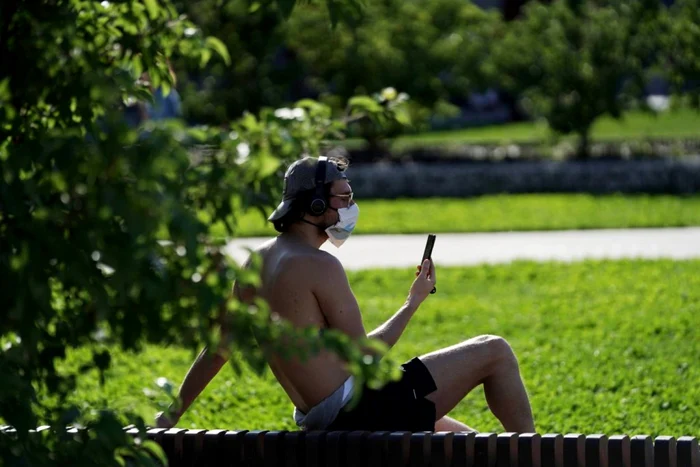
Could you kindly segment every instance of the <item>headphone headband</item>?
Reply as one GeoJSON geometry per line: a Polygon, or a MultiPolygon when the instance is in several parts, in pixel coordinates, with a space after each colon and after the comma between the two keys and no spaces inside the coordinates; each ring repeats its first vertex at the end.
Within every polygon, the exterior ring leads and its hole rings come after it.
{"type": "Polygon", "coordinates": [[[327,169],[326,170],[328,157],[324,156],[320,156],[317,164],[315,176],[315,192],[309,206],[310,213],[317,216],[322,214],[326,211],[327,207],[324,190],[325,181],[327,169]]]}
{"type": "Polygon", "coordinates": [[[325,156],[321,156],[318,161],[316,169],[315,182],[315,187],[318,194],[319,187],[323,187],[325,180],[326,175],[326,171],[327,157],[325,156]]]}

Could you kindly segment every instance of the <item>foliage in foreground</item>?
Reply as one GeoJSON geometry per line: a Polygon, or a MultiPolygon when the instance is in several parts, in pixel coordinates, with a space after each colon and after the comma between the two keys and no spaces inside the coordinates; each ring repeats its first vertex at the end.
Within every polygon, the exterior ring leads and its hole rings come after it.
{"type": "MultiPolygon", "coordinates": [[[[700,390],[696,383],[700,378],[700,368],[694,364],[700,354],[700,331],[696,324],[700,306],[700,261],[589,261],[571,264],[518,262],[511,265],[447,268],[438,266],[439,292],[427,299],[392,352],[398,362],[485,333],[501,335],[510,342],[518,356],[539,432],[667,435],[700,436],[700,390]]],[[[180,421],[179,427],[209,429],[297,429],[292,421],[292,405],[269,371],[261,376],[248,369],[239,375],[226,366],[180,421]]],[[[117,352],[106,386],[100,388],[97,375],[83,379],[73,399],[94,406],[103,405],[136,411],[146,418],[153,414],[152,399],[167,405],[165,397],[149,390],[159,376],[178,382],[193,359],[192,353],[180,348],[152,347],[137,355],[117,352]]],[[[350,281],[358,297],[368,331],[383,322],[399,305],[407,283],[412,278],[412,269],[350,272],[350,281]]],[[[502,427],[489,412],[481,390],[476,390],[450,414],[481,431],[502,432],[502,427]]],[[[89,358],[88,351],[73,352],[69,360],[73,366],[89,358]]]]}
{"type": "MultiPolygon", "coordinates": [[[[135,444],[120,431],[126,423],[144,429],[144,421],[130,412],[85,411],[67,400],[85,373],[97,370],[104,379],[114,348],[138,352],[147,344],[175,344],[190,348],[229,345],[257,367],[262,357],[252,336],[278,344],[280,334],[297,334],[300,348],[279,349],[306,354],[304,344],[313,334],[304,330],[294,332],[283,323],[269,323],[264,302],[243,305],[230,295],[232,281],[256,284],[256,274],[245,274],[220,251],[220,243],[210,237],[208,221],[223,221],[232,235],[237,216],[249,210],[270,208],[279,198],[285,164],[305,153],[318,155],[325,139],[345,130],[347,121],[331,119],[330,108],[313,101],[300,101],[294,109],[262,109],[254,115],[248,113],[224,128],[187,128],[175,121],[130,128],[126,117],[135,102],[151,98],[150,87],[168,90],[173,82],[167,67],[171,56],[184,56],[205,65],[214,55],[230,65],[229,53],[218,39],[205,36],[168,1],[104,1],[73,0],[62,2],[1,2],[0,7],[0,279],[2,285],[0,331],[0,420],[16,428],[16,440],[0,435],[0,457],[8,464],[93,464],[145,462],[159,451],[150,443],[135,444]],[[90,359],[66,372],[56,370],[69,351],[77,346],[88,351],[90,359]],[[88,426],[91,432],[83,438],[66,434],[67,425],[88,426]],[[40,421],[52,427],[38,438],[28,434],[40,421]],[[224,342],[223,328],[236,339],[224,342]]],[[[362,379],[387,377],[386,364],[363,360],[360,348],[338,333],[327,333],[323,343],[351,362],[351,369],[362,379]]],[[[377,124],[394,123],[396,102],[358,95],[348,102],[347,119],[366,118],[377,124]]],[[[328,2],[332,12],[339,3],[328,2]]]]}

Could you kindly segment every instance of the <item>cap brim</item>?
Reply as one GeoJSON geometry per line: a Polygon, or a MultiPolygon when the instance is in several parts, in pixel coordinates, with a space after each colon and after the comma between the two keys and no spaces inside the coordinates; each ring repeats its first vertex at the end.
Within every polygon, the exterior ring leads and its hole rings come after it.
{"type": "Polygon", "coordinates": [[[289,199],[282,201],[268,218],[269,221],[275,221],[280,219],[290,211],[294,199],[289,199]]]}

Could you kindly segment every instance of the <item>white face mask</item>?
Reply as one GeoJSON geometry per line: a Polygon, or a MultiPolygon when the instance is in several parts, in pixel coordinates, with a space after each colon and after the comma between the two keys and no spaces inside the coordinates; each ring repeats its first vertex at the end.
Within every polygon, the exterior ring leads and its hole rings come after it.
{"type": "Polygon", "coordinates": [[[359,209],[357,204],[353,204],[347,208],[342,208],[338,209],[339,221],[335,224],[325,229],[331,243],[338,248],[348,239],[356,225],[359,214],[359,209]]]}

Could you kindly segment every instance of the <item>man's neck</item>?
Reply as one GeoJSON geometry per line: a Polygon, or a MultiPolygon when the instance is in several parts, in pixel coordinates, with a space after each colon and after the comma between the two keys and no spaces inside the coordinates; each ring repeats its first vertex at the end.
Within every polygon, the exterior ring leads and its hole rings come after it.
{"type": "Polygon", "coordinates": [[[328,238],[327,234],[321,232],[320,228],[305,222],[298,221],[292,224],[287,232],[280,235],[282,237],[306,244],[314,248],[318,249],[328,238]]]}

